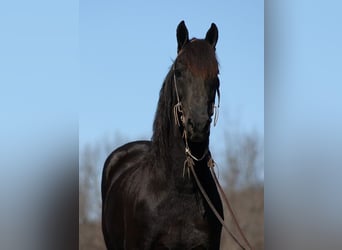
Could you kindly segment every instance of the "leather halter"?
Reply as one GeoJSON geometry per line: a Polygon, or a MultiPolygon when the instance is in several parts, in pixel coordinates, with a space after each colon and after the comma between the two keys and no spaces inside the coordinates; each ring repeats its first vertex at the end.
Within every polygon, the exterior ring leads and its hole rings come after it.
{"type": "MultiPolygon", "coordinates": [[[[176,93],[177,103],[174,107],[175,122],[179,127],[180,125],[177,113],[175,112],[183,113],[182,108],[182,104],[180,100],[179,95],[177,84],[177,81],[175,73],[175,64],[174,64],[172,69],[174,73],[173,74],[175,91],[176,93]]],[[[218,99],[218,103],[216,106],[214,102],[212,105],[214,116],[214,126],[216,126],[218,120],[220,103],[220,91],[218,87],[216,90],[216,91],[218,99]]],[[[184,122],[181,118],[183,125],[184,123],[184,122]]]]}

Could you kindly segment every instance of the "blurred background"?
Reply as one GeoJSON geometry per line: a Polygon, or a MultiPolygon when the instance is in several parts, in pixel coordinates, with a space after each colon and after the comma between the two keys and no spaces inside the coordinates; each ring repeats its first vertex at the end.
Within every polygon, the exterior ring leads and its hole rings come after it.
{"type": "Polygon", "coordinates": [[[212,22],[216,23],[220,31],[217,47],[220,70],[222,100],[218,125],[212,131],[210,147],[218,164],[217,172],[233,204],[239,219],[251,242],[259,249],[263,248],[262,212],[264,204],[265,249],[289,250],[342,249],[341,237],[342,233],[342,197],[340,193],[342,172],[342,97],[342,61],[341,2],[336,0],[321,1],[295,0],[253,1],[174,1],[169,3],[128,1],[124,3],[108,0],[89,1],[63,0],[55,1],[29,0],[0,1],[0,250],[39,249],[74,249],[99,248],[103,248],[102,237],[98,225],[99,213],[98,184],[104,159],[117,145],[138,139],[149,139],[159,90],[166,73],[176,55],[175,29],[181,20],[185,20],[191,36],[203,37],[212,22]]]}
{"type": "MultiPolygon", "coordinates": [[[[217,24],[219,31],[219,39],[216,47],[217,55],[220,65],[221,101],[219,122],[216,127],[212,127],[210,147],[218,166],[217,173],[232,203],[242,227],[251,243],[258,249],[264,249],[263,202],[264,162],[264,1],[216,1],[214,5],[204,1],[142,2],[90,1],[80,0],[79,19],[80,70],[79,144],[80,177],[79,181],[80,249],[104,249],[100,225],[101,217],[100,182],[103,165],[106,158],[116,147],[133,140],[150,139],[152,135],[152,126],[160,89],[164,79],[176,55],[177,44],[176,29],[180,21],[184,20],[188,28],[190,37],[204,38],[212,22],[217,24]]],[[[239,249],[227,234],[223,234],[222,249],[239,249]]],[[[231,217],[227,214],[227,222],[231,217]]],[[[231,222],[230,227],[235,228],[231,222]]]]}

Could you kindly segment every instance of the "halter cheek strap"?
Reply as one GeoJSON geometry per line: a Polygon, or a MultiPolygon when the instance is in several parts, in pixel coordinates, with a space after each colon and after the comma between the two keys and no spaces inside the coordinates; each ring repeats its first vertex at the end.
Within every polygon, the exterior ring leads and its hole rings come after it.
{"type": "MultiPolygon", "coordinates": [[[[181,123],[180,123],[178,114],[181,113],[183,113],[182,108],[182,104],[181,104],[178,92],[176,77],[175,73],[173,75],[174,79],[175,92],[176,92],[177,103],[174,105],[173,110],[175,122],[176,125],[181,126],[181,123]]],[[[183,125],[184,123],[182,116],[183,118],[183,115],[181,115],[181,121],[183,125]]],[[[175,71],[175,67],[174,65],[173,68],[174,73],[175,71]]]]}

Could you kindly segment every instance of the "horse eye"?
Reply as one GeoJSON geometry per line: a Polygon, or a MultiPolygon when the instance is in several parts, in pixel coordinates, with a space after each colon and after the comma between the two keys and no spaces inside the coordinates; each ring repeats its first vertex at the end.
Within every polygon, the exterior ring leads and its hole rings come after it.
{"type": "Polygon", "coordinates": [[[181,71],[176,69],[174,72],[175,75],[178,79],[181,75],[181,71]]]}

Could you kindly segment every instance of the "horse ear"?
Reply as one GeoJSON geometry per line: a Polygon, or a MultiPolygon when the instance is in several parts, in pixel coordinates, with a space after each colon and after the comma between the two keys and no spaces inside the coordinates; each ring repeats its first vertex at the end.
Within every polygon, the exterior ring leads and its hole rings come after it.
{"type": "Polygon", "coordinates": [[[210,28],[207,32],[206,35],[205,40],[209,42],[211,46],[215,49],[218,39],[218,30],[216,25],[214,24],[216,23],[212,23],[210,28]]]}
{"type": "Polygon", "coordinates": [[[177,53],[183,48],[183,46],[189,42],[189,37],[187,28],[184,21],[181,21],[178,26],[177,29],[177,40],[178,44],[177,53]]]}

